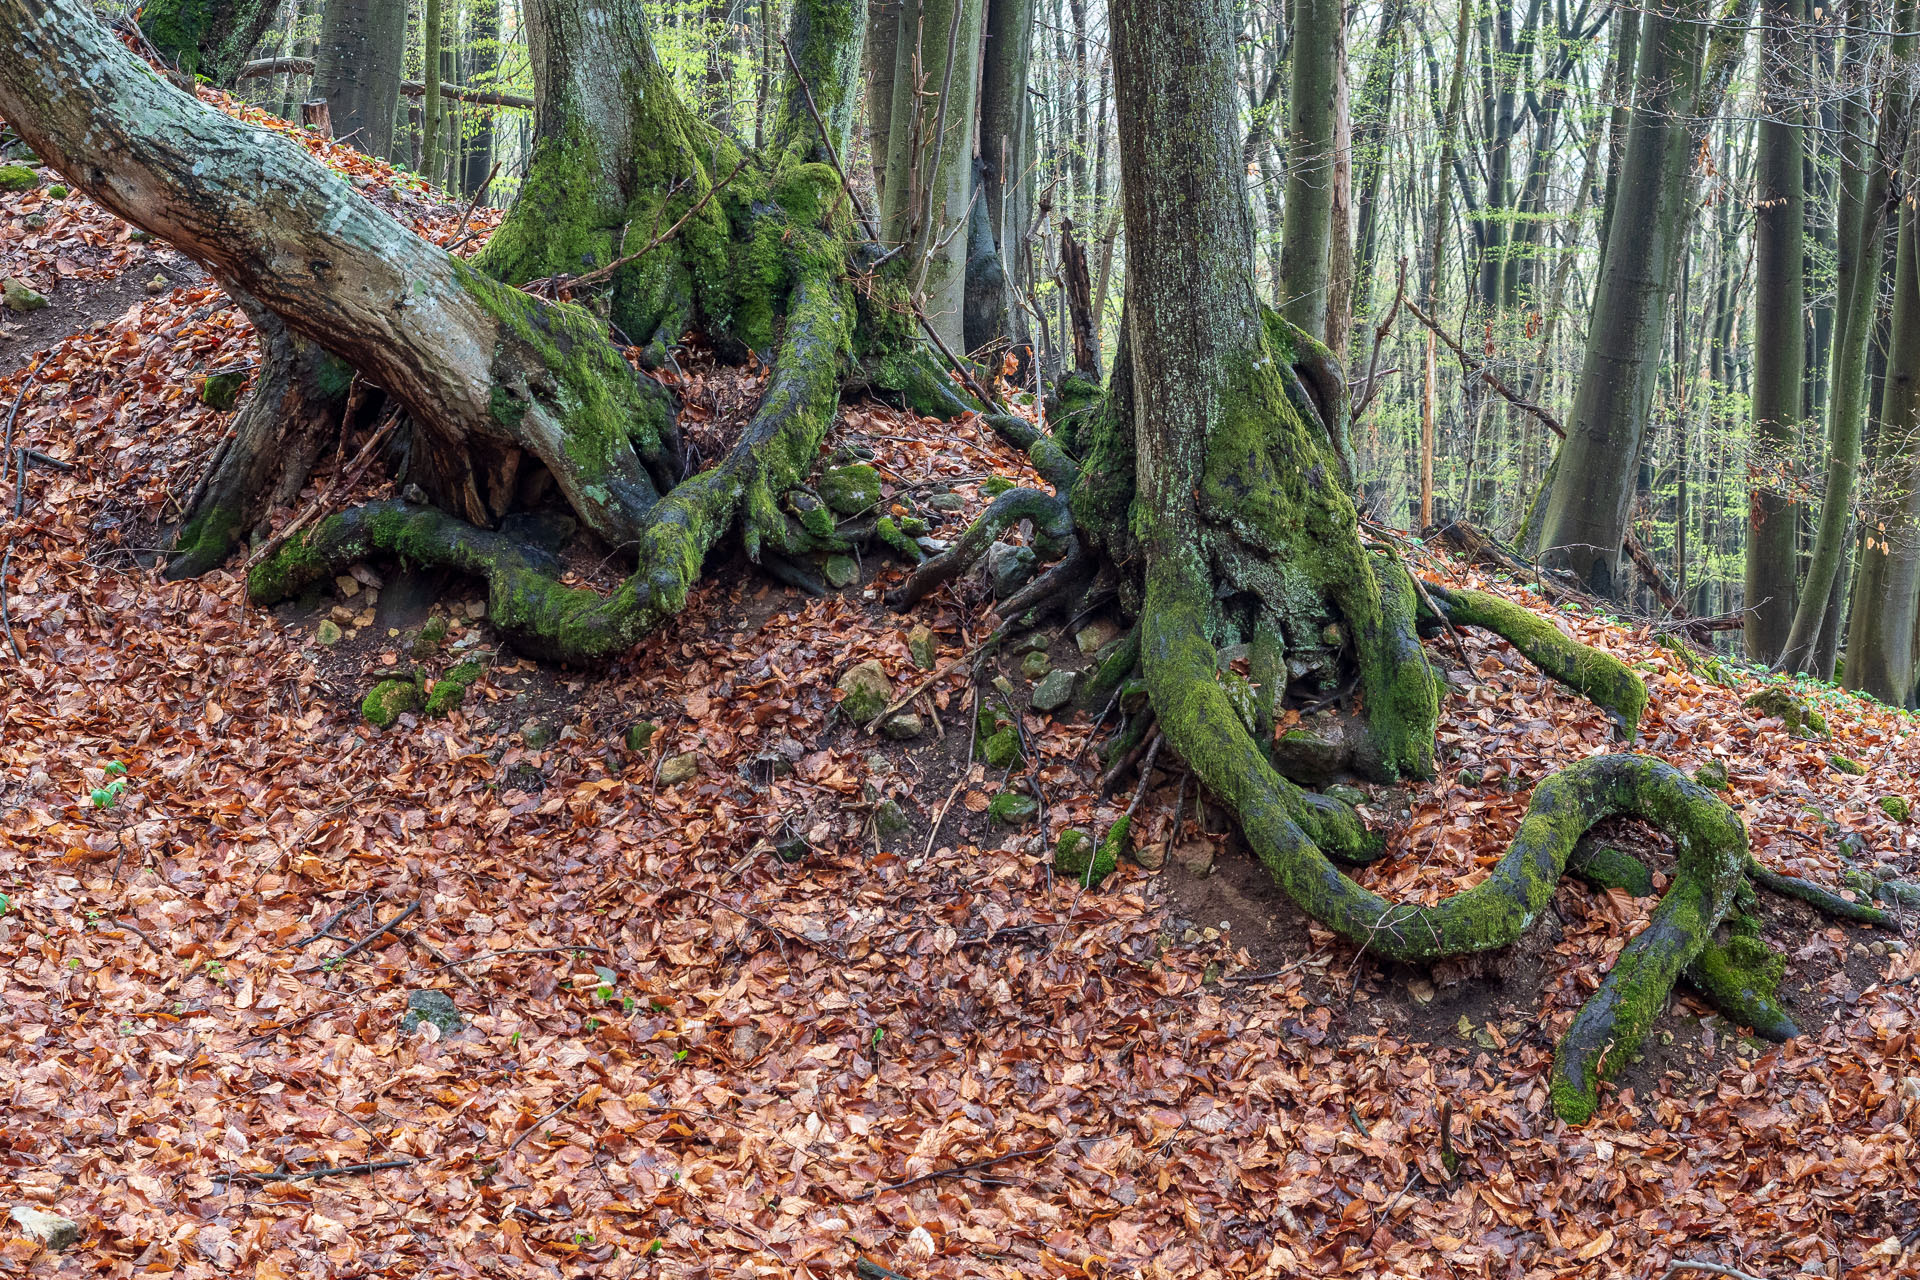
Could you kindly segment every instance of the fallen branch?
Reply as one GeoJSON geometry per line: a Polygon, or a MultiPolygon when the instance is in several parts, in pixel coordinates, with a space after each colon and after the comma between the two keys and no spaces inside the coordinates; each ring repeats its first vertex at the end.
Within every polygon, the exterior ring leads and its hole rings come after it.
{"type": "MultiPolygon", "coordinates": [[[[440,96],[479,105],[491,105],[523,110],[533,110],[534,104],[531,98],[443,82],[439,87],[440,96]]],[[[309,58],[286,57],[257,60],[243,64],[235,79],[246,79],[280,74],[297,75],[314,75],[314,60],[309,58]]],[[[401,83],[399,93],[409,97],[424,97],[425,85],[419,81],[408,80],[401,83]]]]}
{"type": "Polygon", "coordinates": [[[286,1173],[266,1173],[247,1171],[232,1173],[218,1173],[211,1175],[212,1180],[228,1182],[247,1180],[262,1182],[291,1182],[329,1176],[371,1173],[387,1169],[410,1166],[419,1162],[411,1157],[390,1160],[369,1162],[286,1173]]]}
{"type": "Polygon", "coordinates": [[[543,1115],[512,1141],[499,1158],[503,1159],[511,1154],[530,1136],[542,1126],[574,1105],[587,1091],[588,1086],[581,1089],[563,1103],[543,1115]]]}
{"type": "Polygon", "coordinates": [[[417,898],[413,903],[379,926],[370,934],[338,955],[314,965],[295,971],[297,975],[329,967],[347,959],[372,945],[381,937],[395,930],[397,926],[418,912],[425,898],[417,898]]]}
{"type": "Polygon", "coordinates": [[[1543,407],[1517,394],[1492,372],[1490,365],[1484,362],[1476,364],[1458,342],[1443,329],[1435,319],[1429,316],[1411,299],[1406,299],[1405,306],[1418,319],[1445,345],[1456,355],[1466,376],[1470,378],[1478,377],[1515,407],[1535,417],[1561,439],[1566,439],[1566,431],[1555,416],[1543,407]]]}
{"type": "Polygon", "coordinates": [[[898,1191],[935,1180],[966,1176],[1011,1160],[1049,1154],[1065,1139],[1061,1139],[1032,1148],[1008,1152],[959,1165],[940,1169],[897,1183],[883,1185],[861,1195],[849,1199],[847,1203],[861,1203],[869,1201],[881,1194],[898,1191]]]}
{"type": "Polygon", "coordinates": [[[6,585],[7,573],[10,566],[11,545],[0,556],[0,626],[4,627],[8,643],[16,661],[24,666],[24,660],[14,636],[7,604],[6,585]]]}

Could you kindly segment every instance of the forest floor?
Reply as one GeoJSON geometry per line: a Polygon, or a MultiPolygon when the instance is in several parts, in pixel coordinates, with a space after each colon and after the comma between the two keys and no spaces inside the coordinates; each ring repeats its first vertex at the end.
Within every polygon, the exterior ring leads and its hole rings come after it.
{"type": "MultiPolygon", "coordinates": [[[[1749,1040],[1681,993],[1587,1127],[1564,1126],[1546,1104],[1553,1041],[1655,901],[1564,885],[1534,936],[1491,962],[1423,971],[1380,965],[1307,923],[1279,897],[1176,765],[1153,775],[1128,863],[1092,888],[1051,874],[1051,840],[1068,825],[1101,834],[1132,798],[1102,799],[1091,719],[1024,715],[1036,767],[1005,779],[968,760],[970,700],[1001,673],[1024,708],[1027,682],[1014,655],[961,663],[996,621],[976,579],[901,617],[879,601],[901,566],[869,560],[850,589],[809,599],[733,562],[715,565],[684,614],[608,670],[579,673],[519,660],[498,645],[470,584],[446,584],[447,644],[420,659],[430,675],[477,654],[487,670],[455,714],[373,730],[357,703],[382,672],[408,669],[425,606],[408,574],[375,564],[322,598],[268,613],[248,606],[236,571],[167,584],[151,568],[155,530],[176,518],[228,422],[197,398],[200,377],[254,359],[246,318],[185,265],[79,197],[0,197],[0,270],[50,295],[71,328],[1,314],[0,413],[18,403],[18,442],[55,460],[3,494],[10,649],[0,643],[0,1207],[44,1208],[79,1223],[80,1241],[54,1254],[0,1225],[0,1272],[274,1277],[847,1275],[863,1257],[905,1276],[1660,1276],[1675,1258],[1723,1263],[1753,1275],[1885,1276],[1919,1269],[1920,963],[1905,941],[1762,900],[1803,1037],[1778,1048],[1749,1040]],[[835,712],[837,678],[870,657],[906,692],[915,624],[931,628],[943,667],[919,703],[928,727],[909,742],[866,735],[835,712]],[[1002,785],[1038,787],[1045,827],[995,827],[984,811],[1002,785]],[[447,997],[458,1018],[402,1029],[419,992],[447,997]],[[870,819],[886,799],[909,820],[883,836],[870,819]],[[624,744],[641,718],[660,726],[644,751],[624,744]],[[1441,1160],[1443,1103],[1459,1171],[1441,1160]]],[[[1920,738],[1910,717],[1817,689],[1832,738],[1801,740],[1701,675],[1642,631],[1562,608],[1561,626],[1641,667],[1653,695],[1638,745],[1688,769],[1719,759],[1763,863],[1834,885],[1845,857],[1913,874],[1920,834],[1878,802],[1920,803],[1920,738]]],[[[1385,895],[1433,900],[1473,880],[1502,853],[1540,776],[1612,745],[1599,712],[1538,675],[1497,639],[1428,649],[1449,677],[1435,782],[1372,792],[1392,853],[1359,877],[1385,895]]],[[[870,447],[894,497],[951,491],[946,537],[980,509],[982,481],[1030,473],[982,428],[849,402],[826,448],[870,447]]],[[[707,452],[753,406],[755,375],[693,354],[670,377],[707,452]]],[[[384,166],[308,142],[425,235],[456,240],[467,211],[406,188],[384,166]]],[[[1414,550],[1423,572],[1546,608],[1529,589],[1414,550]]],[[[1623,831],[1659,867],[1661,839],[1623,831]]],[[[1064,635],[1052,661],[1087,662],[1064,635]]]]}

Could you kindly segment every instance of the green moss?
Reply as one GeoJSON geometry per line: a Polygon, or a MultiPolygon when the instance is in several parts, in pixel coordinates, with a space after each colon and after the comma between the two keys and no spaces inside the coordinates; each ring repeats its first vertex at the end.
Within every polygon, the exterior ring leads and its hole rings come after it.
{"type": "Polygon", "coordinates": [[[980,494],[990,500],[1015,487],[1015,482],[1002,476],[995,475],[988,477],[978,485],[980,494]]]}
{"type": "Polygon", "coordinates": [[[1727,791],[1730,787],[1729,773],[1725,764],[1717,760],[1709,760],[1698,767],[1694,772],[1694,780],[1701,785],[1715,791],[1727,791]]]}
{"type": "Polygon", "coordinates": [[[871,512],[881,501],[880,479],[877,471],[870,465],[864,463],[830,469],[823,475],[817,487],[821,498],[834,511],[845,516],[855,516],[871,512]]]}
{"type": "Polygon", "coordinates": [[[1709,941],[1686,969],[1686,980],[1721,1014],[1739,1026],[1752,1028],[1755,1033],[1770,1040],[1783,1041],[1797,1036],[1800,1032],[1779,1001],[1778,988],[1785,971],[1785,958],[1758,938],[1753,930],[1740,930],[1723,943],[1709,941]]]}
{"type": "Polygon", "coordinates": [[[419,711],[422,706],[422,693],[419,685],[411,680],[388,679],[376,685],[362,698],[361,713],[366,721],[378,728],[385,729],[391,727],[403,713],[419,711]]]}
{"type": "Polygon", "coordinates": [[[39,183],[38,173],[30,167],[14,164],[0,165],[0,192],[15,193],[34,189],[39,183]]]}
{"type": "Polygon", "coordinates": [[[638,753],[645,752],[650,746],[654,737],[658,731],[658,726],[650,720],[640,720],[629,726],[624,736],[624,742],[628,751],[638,753]]]}
{"type": "Polygon", "coordinates": [[[1012,727],[1000,730],[980,742],[980,752],[983,759],[991,766],[998,769],[1012,768],[1023,759],[1019,735],[1012,727]]]}
{"type": "Polygon", "coordinates": [[[241,511],[235,507],[210,502],[205,504],[177,533],[172,550],[174,558],[169,564],[169,575],[177,577],[195,576],[224,561],[237,543],[244,523],[241,511]]]}
{"type": "Polygon", "coordinates": [[[245,385],[247,376],[246,371],[229,371],[207,375],[199,384],[198,393],[203,403],[217,411],[230,411],[236,403],[240,392],[245,385]]]}
{"type": "Polygon", "coordinates": [[[56,183],[48,187],[46,193],[49,198],[55,200],[64,200],[70,193],[69,188],[63,184],[56,183]]]}
{"type": "MultiPolygon", "coordinates": [[[[1097,846],[1090,836],[1076,829],[1069,829],[1061,833],[1054,853],[1053,864],[1056,875],[1089,888],[1102,882],[1115,871],[1118,862],[1111,838],[1097,846]]],[[[1123,816],[1116,825],[1124,831],[1127,819],[1123,816]]]]}
{"type": "Polygon", "coordinates": [[[1647,700],[1645,684],[1633,670],[1615,657],[1566,636],[1552,621],[1492,594],[1466,589],[1448,589],[1430,588],[1455,623],[1480,627],[1502,636],[1543,672],[1585,696],[1607,713],[1622,741],[1632,741],[1647,700]]]}
{"type": "Polygon", "coordinates": [[[989,803],[988,814],[993,821],[1005,825],[1025,825],[1034,819],[1038,810],[1037,801],[1029,795],[1011,791],[1002,791],[995,794],[989,803]]]}
{"type": "Polygon", "coordinates": [[[1899,822],[1907,822],[1910,812],[1909,802],[1904,798],[1897,796],[1887,796],[1881,798],[1878,802],[1880,808],[1891,818],[1899,822]]]}
{"type": "Polygon", "coordinates": [[[1853,776],[1864,776],[1867,771],[1864,765],[1854,759],[1838,753],[1830,753],[1827,758],[1828,762],[1833,768],[1842,773],[1853,776]]]}
{"type": "Polygon", "coordinates": [[[1822,714],[1808,702],[1798,697],[1785,685],[1771,684],[1746,699],[1744,705],[1757,711],[1763,716],[1780,719],[1791,735],[1798,736],[1804,734],[1825,737],[1828,732],[1827,722],[1822,714]]]}
{"type": "Polygon", "coordinates": [[[437,680],[426,700],[424,709],[427,715],[437,717],[447,716],[462,705],[469,689],[483,673],[483,668],[478,661],[467,661],[454,666],[437,680]]]}
{"type": "Polygon", "coordinates": [[[1568,872],[1595,889],[1603,890],[1618,888],[1636,897],[1651,896],[1655,890],[1652,872],[1640,859],[1613,847],[1599,845],[1584,837],[1576,846],[1567,863],[1568,872]]]}
{"type": "Polygon", "coordinates": [[[876,523],[876,534],[882,543],[912,563],[917,564],[924,558],[918,545],[891,516],[881,516],[876,523]]]}
{"type": "Polygon", "coordinates": [[[436,652],[445,642],[449,629],[449,621],[445,615],[434,615],[423,624],[416,636],[411,647],[415,658],[426,658],[436,652]]]}

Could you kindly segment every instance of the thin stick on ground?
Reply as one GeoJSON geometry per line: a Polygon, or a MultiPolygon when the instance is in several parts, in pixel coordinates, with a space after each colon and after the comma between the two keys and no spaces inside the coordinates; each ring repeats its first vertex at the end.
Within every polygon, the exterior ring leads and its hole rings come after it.
{"type": "Polygon", "coordinates": [[[561,1104],[543,1115],[514,1139],[510,1145],[502,1152],[501,1159],[513,1153],[528,1137],[537,1132],[545,1124],[571,1107],[586,1094],[588,1086],[581,1089],[561,1104]]]}
{"type": "Polygon", "coordinates": [[[1035,1147],[1013,1151],[954,1166],[940,1169],[896,1183],[883,1185],[861,1195],[849,1199],[848,1203],[864,1203],[885,1193],[898,1191],[940,1179],[965,1176],[1012,1160],[1048,1154],[1056,1149],[1064,1138],[1035,1147]]]}
{"type": "Polygon", "coordinates": [[[242,573],[278,551],[296,533],[316,516],[329,508],[337,494],[352,489],[370,463],[376,450],[393,431],[399,420],[398,413],[391,413],[346,467],[337,471],[326,493],[317,498],[297,517],[250,556],[242,567],[242,573]]]}
{"type": "Polygon", "coordinates": [[[24,660],[14,635],[7,604],[6,582],[10,565],[11,545],[0,556],[0,627],[4,627],[9,646],[17,663],[24,665],[24,660]]]}
{"type": "Polygon", "coordinates": [[[371,946],[383,936],[394,931],[397,926],[418,912],[425,898],[417,898],[413,903],[379,926],[370,934],[338,955],[296,971],[296,974],[303,974],[335,965],[371,946]]]}
{"type": "Polygon", "coordinates": [[[243,1180],[262,1182],[291,1182],[330,1176],[371,1173],[387,1169],[411,1166],[419,1162],[411,1157],[338,1166],[329,1166],[317,1169],[283,1173],[265,1173],[250,1171],[231,1173],[218,1173],[211,1175],[212,1180],[229,1182],[243,1180]]]}

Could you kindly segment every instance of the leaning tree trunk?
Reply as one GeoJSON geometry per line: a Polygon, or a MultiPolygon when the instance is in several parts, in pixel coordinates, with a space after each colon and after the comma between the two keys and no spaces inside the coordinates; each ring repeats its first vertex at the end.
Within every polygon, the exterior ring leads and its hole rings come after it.
{"type": "Polygon", "coordinates": [[[191,82],[202,77],[219,86],[231,85],[280,8],[276,0],[147,0],[140,8],[140,29],[157,54],[191,82]]]}
{"type": "Polygon", "coordinates": [[[315,54],[314,91],[327,102],[333,136],[366,154],[384,158],[392,154],[394,117],[398,103],[407,19],[405,0],[327,0],[315,54]]]}
{"type": "Polygon", "coordinates": [[[1363,547],[1333,425],[1347,418],[1330,389],[1345,385],[1327,351],[1257,300],[1252,275],[1253,231],[1242,183],[1233,93],[1233,0],[1114,0],[1111,10],[1130,291],[1115,372],[1088,426],[1076,432],[1083,460],[1061,458],[1051,441],[989,415],[1004,437],[1025,443],[1057,492],[1017,489],[1001,495],[956,545],[913,575],[892,599],[906,606],[959,574],[1003,528],[1028,519],[1053,566],[999,606],[1006,630],[1077,615],[1114,598],[1134,628],[1098,661],[1082,700],[1091,708],[1110,704],[1138,666],[1149,704],[1128,722],[1120,747],[1155,733],[1236,816],[1255,853],[1290,899],[1358,947],[1412,963],[1505,947],[1539,920],[1565,871],[1599,884],[1611,877],[1580,845],[1591,825],[1616,813],[1652,821],[1674,835],[1681,855],[1662,903],[1560,1039],[1551,1094],[1558,1113],[1578,1122],[1594,1112],[1601,1077],[1628,1059],[1682,976],[1733,1019],[1781,1037],[1795,1032],[1774,996],[1778,960],[1749,936],[1717,936],[1749,877],[1859,919],[1885,922],[1885,915],[1760,870],[1750,857],[1741,823],[1726,805],[1661,761],[1630,755],[1594,757],[1541,783],[1512,846],[1482,883],[1425,908],[1390,903],[1356,884],[1333,865],[1378,857],[1382,843],[1341,798],[1304,789],[1286,776],[1343,767],[1380,779],[1430,774],[1439,690],[1414,626],[1477,625],[1506,637],[1535,665],[1606,708],[1624,739],[1633,738],[1647,690],[1624,663],[1565,637],[1552,623],[1492,595],[1416,583],[1397,557],[1363,547]],[[1274,738],[1277,702],[1338,699],[1351,682],[1361,694],[1360,712],[1307,744],[1298,730],[1274,738]],[[1220,649],[1244,641],[1252,679],[1233,673],[1220,649]]]}

